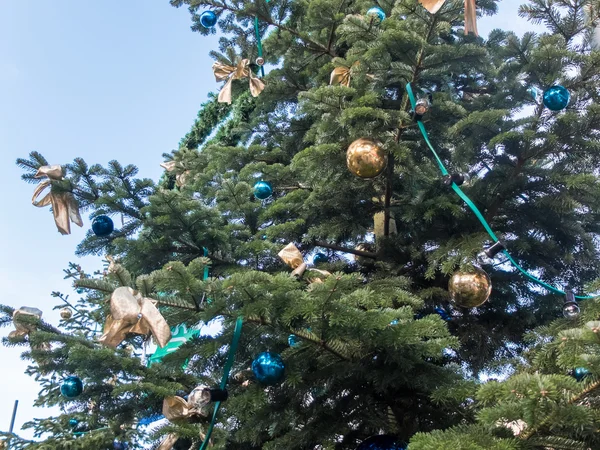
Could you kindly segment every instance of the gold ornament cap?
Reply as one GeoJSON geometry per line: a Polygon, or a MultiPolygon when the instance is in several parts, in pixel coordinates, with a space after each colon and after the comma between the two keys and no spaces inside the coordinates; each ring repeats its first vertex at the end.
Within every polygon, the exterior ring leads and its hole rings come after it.
{"type": "Polygon", "coordinates": [[[387,164],[387,153],[382,147],[381,143],[368,138],[360,138],[352,143],[347,149],[346,160],[348,168],[354,175],[363,178],[373,178],[379,175],[385,168],[387,164]]]}
{"type": "Polygon", "coordinates": [[[72,311],[70,308],[66,307],[65,307],[60,310],[60,317],[65,320],[67,320],[71,318],[72,316],[72,311]]]}
{"type": "Polygon", "coordinates": [[[451,301],[456,305],[465,308],[472,308],[480,306],[487,301],[491,293],[492,285],[489,275],[483,270],[473,265],[471,269],[454,273],[450,279],[448,288],[451,297],[451,301]]]}

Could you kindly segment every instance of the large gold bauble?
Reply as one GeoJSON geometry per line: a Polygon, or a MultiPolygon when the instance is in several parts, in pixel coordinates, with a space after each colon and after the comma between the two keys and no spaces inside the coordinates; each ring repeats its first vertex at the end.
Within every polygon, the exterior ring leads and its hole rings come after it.
{"type": "Polygon", "coordinates": [[[470,270],[453,274],[449,282],[448,289],[450,293],[452,302],[458,306],[466,308],[478,307],[487,301],[491,293],[492,285],[490,278],[486,272],[477,267],[472,267],[470,270]]]}
{"type": "Polygon", "coordinates": [[[71,318],[72,316],[72,311],[70,308],[66,307],[65,307],[60,310],[60,317],[65,320],[67,320],[71,318]]]}
{"type": "Polygon", "coordinates": [[[372,178],[378,176],[385,168],[387,164],[387,154],[379,143],[370,139],[361,138],[353,142],[348,148],[346,158],[348,169],[355,175],[362,178],[372,178]]]}

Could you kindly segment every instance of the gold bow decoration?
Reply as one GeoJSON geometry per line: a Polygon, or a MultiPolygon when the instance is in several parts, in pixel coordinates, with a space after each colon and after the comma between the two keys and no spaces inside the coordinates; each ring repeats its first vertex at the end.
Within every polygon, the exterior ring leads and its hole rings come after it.
{"type": "Polygon", "coordinates": [[[144,335],[152,334],[161,348],[165,346],[171,338],[171,332],[168,324],[155,305],[150,299],[144,297],[138,292],[129,287],[119,287],[113,291],[110,300],[110,313],[106,321],[103,334],[98,341],[109,347],[116,348],[125,338],[128,333],[132,333],[144,335]]]}
{"type": "Polygon", "coordinates": [[[227,81],[219,93],[218,102],[231,104],[232,100],[232,84],[233,80],[245,78],[249,78],[250,91],[253,97],[257,97],[264,89],[265,85],[261,79],[255,76],[249,66],[249,59],[242,59],[237,65],[237,67],[232,66],[219,62],[215,62],[212,67],[216,80],[221,81],[227,80],[227,81]]]}
{"type": "Polygon", "coordinates": [[[170,421],[175,421],[183,419],[198,418],[209,418],[209,406],[211,402],[211,391],[207,386],[199,385],[189,394],[187,401],[181,397],[177,396],[166,397],[163,402],[163,407],[162,414],[170,421]]]}
{"type": "MultiPolygon", "coordinates": [[[[182,167],[175,161],[169,161],[160,164],[160,166],[164,168],[168,173],[180,171],[182,167]]],[[[184,171],[176,174],[176,185],[179,187],[183,187],[186,182],[190,172],[188,169],[184,171]]]]}
{"type": "MultiPolygon", "coordinates": [[[[471,32],[478,36],[477,24],[476,19],[476,0],[464,0],[465,17],[464,22],[465,22],[464,31],[465,35],[471,32]]],[[[428,10],[431,14],[435,14],[442,7],[446,0],[418,0],[424,8],[428,10]]]]}
{"type": "Polygon", "coordinates": [[[27,336],[30,333],[37,330],[36,324],[32,323],[26,323],[30,321],[22,321],[19,319],[24,317],[37,319],[38,321],[41,320],[42,315],[42,311],[40,309],[31,307],[25,307],[25,306],[13,311],[13,322],[15,326],[15,330],[11,331],[8,336],[10,338],[27,336]]]}
{"type": "Polygon", "coordinates": [[[51,205],[55,222],[59,232],[64,235],[71,234],[70,221],[81,227],[83,226],[83,222],[79,212],[79,206],[76,199],[71,192],[59,192],[57,188],[53,190],[53,183],[62,181],[64,176],[62,167],[58,165],[40,167],[34,177],[37,178],[47,178],[38,185],[35,190],[32,199],[32,204],[37,207],[43,207],[51,205]],[[40,201],[38,198],[47,187],[51,189],[40,201]]]}
{"type": "MultiPolygon", "coordinates": [[[[308,269],[308,265],[304,261],[302,254],[293,243],[290,243],[277,254],[284,262],[293,269],[291,276],[300,279],[308,269]]],[[[326,277],[331,275],[329,272],[312,268],[308,270],[312,275],[314,272],[314,277],[307,278],[310,283],[321,283],[322,281],[321,277],[326,277]]]]}

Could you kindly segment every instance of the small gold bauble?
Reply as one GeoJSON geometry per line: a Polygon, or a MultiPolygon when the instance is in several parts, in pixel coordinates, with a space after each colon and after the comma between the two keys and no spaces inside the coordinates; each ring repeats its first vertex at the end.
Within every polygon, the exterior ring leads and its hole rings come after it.
{"type": "Polygon", "coordinates": [[[353,142],[348,148],[346,158],[348,169],[355,175],[362,178],[372,178],[378,176],[385,168],[387,164],[387,154],[379,142],[369,139],[362,138],[353,142]]]}
{"type": "Polygon", "coordinates": [[[65,320],[67,320],[71,318],[72,316],[72,311],[70,308],[66,307],[65,307],[60,310],[60,317],[65,320]]]}
{"type": "Polygon", "coordinates": [[[487,301],[491,293],[492,285],[490,278],[486,272],[479,268],[473,266],[470,270],[463,272],[456,272],[450,279],[448,288],[451,296],[451,301],[458,306],[466,308],[478,307],[487,301]]]}

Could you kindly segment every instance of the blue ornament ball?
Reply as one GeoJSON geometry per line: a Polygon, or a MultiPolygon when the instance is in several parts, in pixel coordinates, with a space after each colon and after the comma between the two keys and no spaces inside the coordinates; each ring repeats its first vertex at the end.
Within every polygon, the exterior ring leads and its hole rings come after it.
{"type": "Polygon", "coordinates": [[[70,376],[64,379],[60,389],[61,394],[68,399],[72,399],[78,397],[82,393],[83,389],[83,383],[79,377],[74,376],[70,376]]]}
{"type": "Polygon", "coordinates": [[[299,340],[297,336],[293,334],[290,334],[288,338],[288,343],[290,347],[296,347],[300,345],[300,344],[299,340]]]}
{"type": "Polygon", "coordinates": [[[386,15],[382,8],[378,6],[372,6],[367,12],[367,16],[375,16],[380,20],[378,21],[383,21],[386,17],[386,15]]]}
{"type": "Polygon", "coordinates": [[[271,184],[268,182],[262,180],[255,183],[254,188],[254,195],[257,199],[264,200],[268,198],[272,195],[273,190],[271,184]]]}
{"type": "Polygon", "coordinates": [[[96,236],[101,237],[105,237],[110,235],[114,230],[114,224],[111,218],[105,215],[100,215],[93,219],[92,226],[92,230],[96,236]]]}
{"type": "Polygon", "coordinates": [[[406,450],[406,445],[398,443],[395,437],[388,435],[376,435],[370,437],[361,443],[357,448],[357,450],[406,450]]]}
{"type": "Polygon", "coordinates": [[[113,450],[127,450],[128,448],[128,443],[124,442],[121,442],[117,440],[116,439],[113,443],[113,450]]]}
{"type": "Polygon", "coordinates": [[[215,26],[217,22],[217,16],[215,12],[208,10],[210,11],[204,11],[200,16],[200,22],[203,27],[207,28],[211,28],[215,26]]]}
{"type": "Polygon", "coordinates": [[[549,109],[553,111],[558,111],[566,108],[569,102],[570,98],[570,93],[564,86],[556,85],[549,88],[544,92],[543,97],[543,102],[545,106],[549,109]]]}
{"type": "Polygon", "coordinates": [[[321,252],[317,252],[313,258],[313,264],[318,265],[316,264],[326,263],[329,261],[329,257],[325,254],[321,252]]]}
{"type": "Polygon", "coordinates": [[[573,370],[573,377],[579,382],[583,380],[589,373],[589,372],[586,368],[582,367],[578,367],[573,370]]]}
{"type": "Polygon", "coordinates": [[[252,370],[257,380],[264,385],[273,385],[281,381],[284,375],[285,368],[283,360],[279,354],[268,352],[263,352],[258,355],[252,364],[252,370]]]}
{"type": "Polygon", "coordinates": [[[85,289],[81,288],[77,288],[76,290],[77,294],[80,294],[81,295],[85,293],[85,289]]]}
{"type": "Polygon", "coordinates": [[[442,308],[440,307],[436,307],[434,310],[436,314],[437,314],[445,321],[451,321],[452,319],[450,315],[442,308]]]}
{"type": "Polygon", "coordinates": [[[73,418],[72,418],[70,419],[69,420],[69,425],[71,428],[75,428],[79,425],[79,421],[77,419],[73,418]]]}

